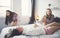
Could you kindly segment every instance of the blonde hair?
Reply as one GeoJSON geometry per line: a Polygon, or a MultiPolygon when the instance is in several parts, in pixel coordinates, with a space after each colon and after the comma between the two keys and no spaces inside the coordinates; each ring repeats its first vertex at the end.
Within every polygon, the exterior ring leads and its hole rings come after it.
{"type": "MultiPolygon", "coordinates": [[[[52,15],[52,11],[50,8],[45,9],[48,10],[51,12],[50,15],[52,15]]],[[[47,11],[46,14],[47,16],[47,11]]]]}

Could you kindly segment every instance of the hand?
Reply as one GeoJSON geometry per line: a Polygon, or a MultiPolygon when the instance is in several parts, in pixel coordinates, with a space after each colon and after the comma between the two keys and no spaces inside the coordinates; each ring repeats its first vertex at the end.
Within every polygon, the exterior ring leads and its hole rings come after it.
{"type": "Polygon", "coordinates": [[[38,25],[34,24],[34,28],[39,27],[38,25]]]}
{"type": "Polygon", "coordinates": [[[12,27],[13,26],[16,26],[17,24],[17,22],[11,22],[12,27]]]}

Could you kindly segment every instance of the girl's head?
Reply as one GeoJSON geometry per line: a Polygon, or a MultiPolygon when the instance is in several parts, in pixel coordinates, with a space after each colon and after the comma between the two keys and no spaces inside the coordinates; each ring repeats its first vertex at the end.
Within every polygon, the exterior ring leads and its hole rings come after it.
{"type": "Polygon", "coordinates": [[[16,28],[20,33],[23,32],[24,28],[23,30],[23,27],[18,27],[16,28]]]}
{"type": "Polygon", "coordinates": [[[46,15],[52,15],[52,10],[49,8],[47,8],[46,13],[46,15]]]}
{"type": "Polygon", "coordinates": [[[6,10],[6,16],[10,16],[12,12],[10,10],[6,10]]]}
{"type": "Polygon", "coordinates": [[[6,10],[6,17],[5,24],[8,25],[8,21],[10,24],[12,22],[12,18],[13,14],[10,10],[6,10]]]}

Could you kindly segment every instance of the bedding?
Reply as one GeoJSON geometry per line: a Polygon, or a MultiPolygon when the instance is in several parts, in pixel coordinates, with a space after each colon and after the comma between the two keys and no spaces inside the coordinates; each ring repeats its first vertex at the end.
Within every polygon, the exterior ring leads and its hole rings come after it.
{"type": "MultiPolygon", "coordinates": [[[[50,36],[51,36],[51,38],[53,37],[53,38],[60,38],[60,30],[51,35],[39,35],[39,32],[41,32],[41,34],[44,34],[44,32],[41,31],[38,31],[36,30],[34,33],[32,32],[32,33],[30,33],[28,32],[27,35],[19,35],[19,36],[15,36],[13,38],[17,38],[17,37],[20,38],[21,37],[21,38],[50,38],[50,36]],[[37,32],[36,31],[37,31],[37,32]],[[36,34],[36,35],[35,35],[36,34]]],[[[1,32],[1,36],[0,36],[1,38],[4,38],[5,34],[9,33],[9,31],[14,29],[18,27],[21,27],[21,26],[7,27],[2,30],[2,32],[1,32]]],[[[32,25],[34,25],[34,24],[27,25],[27,27],[29,30],[32,31],[30,30],[32,28],[32,25]],[[31,27],[31,28],[28,27],[31,27]]],[[[23,27],[26,26],[26,25],[23,26],[22,24],[23,27]]],[[[32,30],[33,30],[34,28],[32,30]]],[[[26,27],[25,28],[26,28],[26,27]]],[[[38,29],[38,28],[37,28],[38,29]]],[[[44,31],[44,30],[43,30],[44,31]]]]}
{"type": "Polygon", "coordinates": [[[60,38],[60,30],[51,35],[38,35],[34,36],[32,35],[33,36],[29,36],[23,35],[15,36],[12,38],[60,38]]]}
{"type": "Polygon", "coordinates": [[[23,34],[30,35],[36,35],[45,34],[45,30],[44,29],[42,25],[42,27],[40,26],[41,24],[38,25],[34,24],[29,24],[31,25],[27,25],[23,27],[24,29],[23,34]]]}

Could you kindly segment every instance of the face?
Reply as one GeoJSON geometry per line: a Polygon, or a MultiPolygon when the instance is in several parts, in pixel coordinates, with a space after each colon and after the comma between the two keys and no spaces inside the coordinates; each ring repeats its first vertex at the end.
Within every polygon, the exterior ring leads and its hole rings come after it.
{"type": "Polygon", "coordinates": [[[51,13],[50,9],[49,11],[48,9],[46,12],[47,15],[50,15],[51,13]]]}
{"type": "Polygon", "coordinates": [[[10,16],[10,12],[6,12],[6,16],[10,16]]]}
{"type": "Polygon", "coordinates": [[[19,27],[16,29],[20,32],[23,32],[23,27],[19,27]]]}

